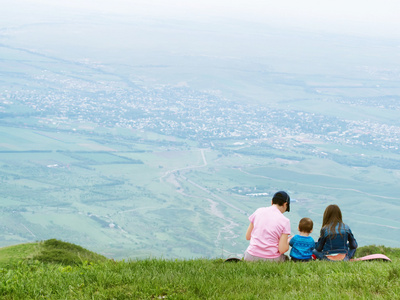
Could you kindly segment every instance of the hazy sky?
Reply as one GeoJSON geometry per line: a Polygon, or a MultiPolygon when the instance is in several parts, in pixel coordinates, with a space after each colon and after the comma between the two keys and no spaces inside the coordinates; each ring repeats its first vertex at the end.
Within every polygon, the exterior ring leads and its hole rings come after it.
{"type": "Polygon", "coordinates": [[[148,16],[156,18],[189,19],[209,21],[221,18],[229,18],[239,20],[253,21],[288,27],[303,28],[335,32],[342,32],[372,35],[379,35],[391,37],[400,36],[400,0],[300,0],[276,0],[272,1],[266,0],[61,0],[15,0],[11,1],[1,0],[3,7],[13,5],[26,3],[35,4],[42,10],[40,3],[53,8],[67,6],[75,10],[95,11],[99,13],[120,14],[136,16],[148,16]]]}

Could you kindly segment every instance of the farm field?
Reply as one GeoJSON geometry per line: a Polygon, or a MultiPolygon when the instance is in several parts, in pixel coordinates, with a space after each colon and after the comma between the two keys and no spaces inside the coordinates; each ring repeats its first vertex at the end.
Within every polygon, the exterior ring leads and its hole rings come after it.
{"type": "Polygon", "coordinates": [[[399,233],[400,223],[397,217],[400,210],[395,196],[400,194],[396,181],[398,173],[376,167],[354,168],[338,164],[330,160],[304,156],[289,160],[284,157],[293,153],[272,153],[261,156],[222,151],[214,148],[198,148],[193,143],[165,136],[150,134],[145,136],[128,130],[101,129],[90,135],[83,131],[48,131],[39,129],[0,127],[0,133],[4,138],[0,146],[0,161],[1,225],[0,246],[53,238],[57,238],[76,243],[109,257],[118,258],[137,258],[160,257],[170,258],[225,257],[242,254],[248,244],[243,237],[248,224],[247,218],[257,207],[269,205],[272,194],[278,190],[287,190],[293,199],[292,210],[288,215],[292,222],[292,232],[296,233],[296,225],[303,216],[311,217],[315,223],[313,237],[317,239],[324,208],[332,202],[341,206],[346,222],[350,225],[361,245],[380,244],[398,247],[400,242],[392,238],[399,233]]]}

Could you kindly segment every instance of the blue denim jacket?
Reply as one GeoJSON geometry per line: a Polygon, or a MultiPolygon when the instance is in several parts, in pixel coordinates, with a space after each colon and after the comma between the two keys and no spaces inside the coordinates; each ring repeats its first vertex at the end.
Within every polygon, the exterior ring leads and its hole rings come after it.
{"type": "Polygon", "coordinates": [[[342,223],[340,227],[340,234],[339,231],[339,224],[336,226],[335,231],[336,235],[333,234],[328,228],[324,227],[321,230],[320,236],[316,245],[316,250],[326,252],[324,251],[337,250],[344,250],[348,251],[350,249],[356,249],[358,246],[357,242],[353,235],[351,230],[348,225],[342,223]]]}

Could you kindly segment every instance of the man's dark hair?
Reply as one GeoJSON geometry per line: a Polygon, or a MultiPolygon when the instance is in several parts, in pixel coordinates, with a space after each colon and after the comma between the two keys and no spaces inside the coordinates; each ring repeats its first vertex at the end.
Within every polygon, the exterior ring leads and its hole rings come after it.
{"type": "Polygon", "coordinates": [[[283,207],[284,203],[287,203],[287,207],[286,211],[289,212],[290,210],[290,197],[287,193],[283,191],[278,191],[280,192],[275,193],[272,199],[272,203],[283,207]]]}
{"type": "Polygon", "coordinates": [[[313,229],[313,221],[309,218],[302,218],[299,223],[299,231],[301,232],[310,233],[313,229]]]}

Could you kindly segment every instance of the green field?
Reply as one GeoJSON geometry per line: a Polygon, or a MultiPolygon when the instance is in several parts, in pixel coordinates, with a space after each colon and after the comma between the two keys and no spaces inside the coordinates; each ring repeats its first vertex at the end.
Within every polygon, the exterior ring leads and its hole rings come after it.
{"type": "MultiPolygon", "coordinates": [[[[230,150],[230,142],[226,141],[226,147],[201,149],[191,142],[165,136],[125,130],[94,128],[95,136],[83,130],[72,131],[37,128],[0,127],[0,136],[4,137],[0,146],[0,161],[1,225],[0,246],[4,246],[56,237],[78,244],[109,257],[120,258],[141,258],[158,257],[173,258],[224,257],[241,255],[247,246],[244,236],[248,223],[247,216],[260,206],[269,205],[272,194],[278,190],[287,190],[293,199],[292,210],[288,215],[292,222],[292,230],[295,234],[298,220],[306,215],[316,222],[313,237],[317,239],[324,208],[331,203],[337,203],[342,209],[345,222],[350,225],[360,245],[377,244],[399,247],[399,241],[393,239],[400,231],[398,196],[400,192],[397,182],[398,171],[375,167],[349,167],[330,160],[305,155],[300,148],[297,152],[270,150],[252,155],[230,150]]],[[[348,149],[343,148],[346,154],[351,154],[348,149]]]]}

